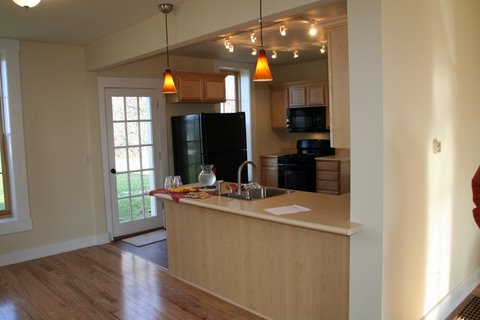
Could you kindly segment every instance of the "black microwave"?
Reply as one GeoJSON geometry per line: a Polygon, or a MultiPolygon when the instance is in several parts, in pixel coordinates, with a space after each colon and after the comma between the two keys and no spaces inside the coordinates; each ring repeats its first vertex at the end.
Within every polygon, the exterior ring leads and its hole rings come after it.
{"type": "Polygon", "coordinates": [[[326,109],[325,105],[320,107],[312,107],[288,108],[286,118],[286,125],[289,132],[325,132],[329,131],[327,127],[326,113],[326,109]]]}

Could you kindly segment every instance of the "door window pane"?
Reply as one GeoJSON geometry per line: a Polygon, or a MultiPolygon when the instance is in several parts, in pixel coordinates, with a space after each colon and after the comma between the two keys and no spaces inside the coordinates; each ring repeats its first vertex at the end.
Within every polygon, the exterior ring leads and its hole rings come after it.
{"type": "Polygon", "coordinates": [[[118,205],[119,222],[121,223],[123,222],[127,222],[131,220],[130,207],[130,202],[128,198],[124,199],[119,199],[117,203],[118,205]]]}
{"type": "Polygon", "coordinates": [[[128,173],[125,173],[121,174],[117,174],[115,175],[116,179],[117,189],[117,198],[122,198],[127,197],[130,195],[129,188],[129,184],[128,173]]]}
{"type": "Polygon", "coordinates": [[[155,187],[154,171],[152,170],[146,170],[148,171],[143,171],[143,191],[146,192],[147,192],[154,189],[155,187]]]}
{"type": "Polygon", "coordinates": [[[153,167],[153,147],[151,146],[144,146],[141,148],[142,152],[142,169],[152,169],[153,167]]]}
{"type": "Polygon", "coordinates": [[[127,157],[127,149],[125,148],[118,148],[116,149],[115,150],[115,168],[117,172],[124,172],[128,170],[127,157]]]}
{"type": "Polygon", "coordinates": [[[129,170],[131,171],[140,170],[141,168],[140,149],[139,147],[130,147],[129,149],[128,147],[128,152],[129,170]]]}
{"type": "Polygon", "coordinates": [[[145,217],[151,217],[156,215],[152,215],[152,203],[155,198],[153,197],[144,197],[144,211],[145,217]]]}
{"type": "Polygon", "coordinates": [[[139,100],[139,118],[142,120],[151,120],[152,116],[151,118],[150,98],[148,97],[140,97],[139,100]]]}
{"type": "Polygon", "coordinates": [[[114,121],[121,121],[125,120],[124,97],[112,97],[112,117],[114,121]]]}
{"type": "Polygon", "coordinates": [[[152,126],[151,122],[140,122],[140,130],[141,142],[140,142],[142,145],[147,144],[151,144],[153,143],[152,138],[152,126]]]}
{"type": "Polygon", "coordinates": [[[133,220],[139,220],[144,218],[143,210],[143,197],[141,196],[136,196],[138,197],[133,197],[131,198],[132,208],[132,214],[133,220]]]}
{"type": "Polygon", "coordinates": [[[137,97],[126,97],[126,106],[127,116],[127,120],[138,120],[138,101],[137,97]]]}
{"type": "Polygon", "coordinates": [[[115,123],[113,124],[114,144],[115,147],[122,146],[126,146],[126,140],[125,125],[122,121],[121,123],[115,123]]]}
{"type": "Polygon", "coordinates": [[[134,172],[130,174],[130,187],[131,195],[140,195],[143,193],[143,189],[142,176],[141,172],[134,172]]]}
{"type": "Polygon", "coordinates": [[[137,122],[129,122],[128,124],[127,122],[128,141],[128,145],[130,146],[139,145],[140,141],[139,132],[139,123],[137,122]]]}

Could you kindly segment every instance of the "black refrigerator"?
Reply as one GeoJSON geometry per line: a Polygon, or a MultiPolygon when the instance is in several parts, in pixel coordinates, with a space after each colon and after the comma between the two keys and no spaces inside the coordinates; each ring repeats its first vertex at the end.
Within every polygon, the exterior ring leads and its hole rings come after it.
{"type": "MultiPolygon", "coordinates": [[[[174,166],[175,175],[180,175],[184,184],[198,182],[198,176],[201,171],[201,164],[213,164],[215,168],[216,179],[232,182],[237,182],[237,172],[239,165],[247,159],[246,129],[244,112],[236,113],[202,113],[171,117],[174,166]]],[[[242,181],[247,182],[247,168],[242,171],[242,181]]]]}

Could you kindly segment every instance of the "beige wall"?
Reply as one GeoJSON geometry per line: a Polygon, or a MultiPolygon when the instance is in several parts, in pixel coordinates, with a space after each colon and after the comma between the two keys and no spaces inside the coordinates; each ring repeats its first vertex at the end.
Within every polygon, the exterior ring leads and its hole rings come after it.
{"type": "Polygon", "coordinates": [[[383,1],[383,26],[384,132],[384,179],[385,183],[384,224],[384,319],[419,319],[462,281],[478,269],[480,262],[480,231],[472,220],[471,179],[480,162],[480,146],[478,140],[480,136],[480,73],[480,2],[476,0],[458,1],[453,0],[437,1],[383,1]],[[432,153],[432,141],[435,137],[442,141],[442,152],[437,155],[432,153]]]}
{"type": "MultiPolygon", "coordinates": [[[[238,1],[234,0],[204,0],[200,1],[187,1],[175,8],[168,18],[169,26],[169,42],[172,48],[179,45],[183,45],[208,39],[226,29],[240,28],[248,24],[257,23],[259,3],[255,0],[238,1]]],[[[153,55],[165,51],[165,34],[163,33],[164,17],[159,13],[158,15],[113,34],[105,37],[89,44],[86,49],[88,70],[99,70],[130,61],[153,55]]],[[[291,14],[300,13],[310,8],[338,1],[334,0],[294,0],[270,0],[263,3],[263,15],[268,23],[269,16],[289,10],[291,14]]]]}
{"type": "Polygon", "coordinates": [[[27,42],[22,42],[20,48],[20,62],[26,157],[31,214],[33,222],[33,230],[9,235],[0,235],[0,254],[92,236],[105,232],[103,208],[103,196],[97,197],[97,183],[102,182],[92,177],[98,162],[98,149],[94,150],[98,129],[91,125],[98,113],[87,105],[94,98],[90,91],[93,80],[92,74],[85,72],[85,61],[84,48],[78,47],[27,42]]]}

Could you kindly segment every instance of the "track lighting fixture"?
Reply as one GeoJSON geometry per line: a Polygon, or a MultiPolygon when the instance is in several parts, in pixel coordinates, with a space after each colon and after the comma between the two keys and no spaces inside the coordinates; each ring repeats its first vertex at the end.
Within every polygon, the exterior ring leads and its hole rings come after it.
{"type": "Polygon", "coordinates": [[[252,48],[251,56],[252,55],[257,55],[257,49],[256,48],[252,48]]]}
{"type": "Polygon", "coordinates": [[[296,49],[293,53],[293,57],[296,58],[300,57],[299,56],[298,52],[296,49]]]}
{"type": "Polygon", "coordinates": [[[310,36],[314,36],[317,35],[317,31],[318,32],[316,24],[311,24],[309,30],[309,34],[310,36]]]}
{"type": "Polygon", "coordinates": [[[322,54],[326,53],[326,45],[324,44],[322,46],[321,44],[320,50],[321,55],[322,54]]]}
{"type": "Polygon", "coordinates": [[[272,59],[276,59],[277,58],[277,54],[276,50],[273,50],[272,53],[271,57],[272,59]]]}
{"type": "Polygon", "coordinates": [[[287,32],[287,28],[285,24],[281,24],[279,28],[279,31],[282,36],[286,36],[287,32]]]}
{"type": "Polygon", "coordinates": [[[255,32],[252,32],[250,35],[250,39],[251,43],[255,43],[257,38],[255,32]]]}

